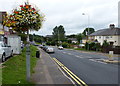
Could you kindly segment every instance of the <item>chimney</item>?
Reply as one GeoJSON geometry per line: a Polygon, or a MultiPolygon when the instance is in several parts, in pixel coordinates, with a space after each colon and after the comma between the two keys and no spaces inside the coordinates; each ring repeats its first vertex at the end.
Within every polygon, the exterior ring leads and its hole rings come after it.
{"type": "Polygon", "coordinates": [[[115,27],[115,25],[114,24],[110,24],[109,27],[110,29],[114,29],[115,27]]]}

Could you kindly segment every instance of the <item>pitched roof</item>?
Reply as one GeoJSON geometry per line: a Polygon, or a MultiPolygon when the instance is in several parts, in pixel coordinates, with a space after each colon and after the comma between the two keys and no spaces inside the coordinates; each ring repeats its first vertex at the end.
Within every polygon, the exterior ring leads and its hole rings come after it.
{"type": "Polygon", "coordinates": [[[109,36],[116,35],[120,35],[120,28],[114,27],[116,28],[110,29],[110,28],[99,30],[89,35],[92,36],[109,36]]]}
{"type": "Polygon", "coordinates": [[[68,38],[68,40],[77,41],[77,39],[75,38],[68,38]]]}
{"type": "Polygon", "coordinates": [[[54,36],[52,35],[47,35],[44,37],[52,38],[54,36]]]}

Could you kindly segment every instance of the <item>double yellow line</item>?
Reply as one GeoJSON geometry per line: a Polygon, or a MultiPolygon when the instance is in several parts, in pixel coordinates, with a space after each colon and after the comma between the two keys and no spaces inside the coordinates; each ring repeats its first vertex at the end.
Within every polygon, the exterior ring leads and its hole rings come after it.
{"type": "Polygon", "coordinates": [[[55,58],[53,58],[54,61],[67,73],[75,82],[81,86],[89,86],[87,84],[78,77],[66,67],[59,61],[55,58]]]}

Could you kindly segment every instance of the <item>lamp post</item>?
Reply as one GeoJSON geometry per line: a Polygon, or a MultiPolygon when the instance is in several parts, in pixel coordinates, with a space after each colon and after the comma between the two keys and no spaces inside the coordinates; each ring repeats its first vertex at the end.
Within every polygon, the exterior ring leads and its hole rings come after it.
{"type": "MultiPolygon", "coordinates": [[[[89,14],[82,13],[82,15],[87,15],[88,21],[88,29],[87,36],[88,36],[90,31],[89,30],[90,21],[90,17],[89,14]]],[[[88,51],[89,49],[89,42],[88,44],[88,51]]],[[[89,37],[88,38],[89,40],[89,37]]]]}

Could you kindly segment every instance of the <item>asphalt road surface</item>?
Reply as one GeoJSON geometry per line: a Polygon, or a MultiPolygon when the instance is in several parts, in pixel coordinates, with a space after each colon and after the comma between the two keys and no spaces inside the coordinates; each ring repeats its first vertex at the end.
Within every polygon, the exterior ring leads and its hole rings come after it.
{"type": "MultiPolygon", "coordinates": [[[[91,53],[79,52],[78,52],[74,50],[65,49],[63,50],[58,50],[56,47],[55,49],[55,53],[49,55],[53,58],[55,58],[63,64],[69,69],[76,75],[86,83],[89,84],[118,84],[119,82],[119,75],[118,71],[119,73],[118,67],[120,66],[113,64],[109,64],[99,61],[102,59],[107,59],[107,57],[100,54],[91,53]]],[[[108,86],[106,85],[105,85],[103,86],[108,86]]]]}

